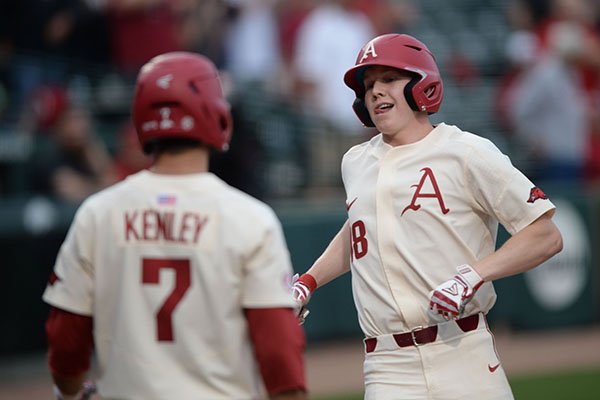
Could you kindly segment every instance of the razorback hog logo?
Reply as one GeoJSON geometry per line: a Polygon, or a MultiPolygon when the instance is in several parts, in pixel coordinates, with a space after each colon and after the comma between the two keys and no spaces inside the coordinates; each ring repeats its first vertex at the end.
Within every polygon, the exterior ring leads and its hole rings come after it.
{"type": "Polygon", "coordinates": [[[526,201],[529,203],[534,203],[536,200],[541,199],[545,200],[548,199],[548,198],[542,190],[537,187],[533,187],[530,192],[529,199],[526,201]]]}

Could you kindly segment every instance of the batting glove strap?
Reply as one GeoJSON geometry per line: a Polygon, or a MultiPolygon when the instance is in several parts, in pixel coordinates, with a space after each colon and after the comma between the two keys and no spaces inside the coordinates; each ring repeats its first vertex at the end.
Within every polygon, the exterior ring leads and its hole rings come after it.
{"type": "Polygon", "coordinates": [[[457,277],[463,278],[469,288],[471,292],[471,296],[479,289],[484,282],[480,275],[468,264],[465,264],[458,267],[457,268],[458,273],[457,277]]]}
{"type": "Polygon", "coordinates": [[[299,277],[297,273],[293,278],[293,282],[292,291],[294,297],[299,304],[303,306],[307,304],[310,299],[312,293],[316,290],[317,286],[316,281],[312,275],[306,273],[299,277]]]}

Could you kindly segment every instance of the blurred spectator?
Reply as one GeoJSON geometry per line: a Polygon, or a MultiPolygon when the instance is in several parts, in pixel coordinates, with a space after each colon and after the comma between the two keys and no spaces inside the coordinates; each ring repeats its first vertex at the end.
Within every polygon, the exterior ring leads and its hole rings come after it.
{"type": "Polygon", "coordinates": [[[112,169],[112,162],[103,142],[94,134],[91,117],[88,111],[81,107],[67,103],[60,113],[51,129],[49,149],[37,159],[33,160],[32,171],[32,179],[34,192],[70,202],[79,203],[91,194],[115,182],[115,176],[112,169]]]}
{"type": "Polygon", "coordinates": [[[547,32],[546,49],[537,62],[519,77],[517,85],[512,92],[510,113],[517,134],[527,142],[532,158],[536,162],[535,179],[556,180],[567,182],[582,182],[586,152],[591,125],[588,113],[589,101],[583,81],[583,75],[579,66],[586,53],[596,51],[593,47],[587,46],[581,26],[570,22],[553,23],[547,32]]]}
{"type": "MultiPolygon", "coordinates": [[[[234,96],[230,100],[232,108],[232,112],[234,131],[229,144],[229,150],[225,152],[214,152],[210,159],[210,170],[230,185],[260,199],[265,199],[268,189],[264,177],[265,167],[265,150],[258,137],[258,129],[259,121],[247,115],[250,109],[243,103],[243,99],[234,96]]],[[[277,132],[279,136],[285,133],[277,132]]]]}
{"type": "Polygon", "coordinates": [[[39,134],[48,134],[68,105],[69,99],[67,90],[61,85],[53,85],[45,84],[33,89],[24,106],[20,118],[19,128],[22,134],[32,135],[39,134]]]}
{"type": "Polygon", "coordinates": [[[12,107],[9,114],[16,118],[19,114],[21,106],[32,90],[41,84],[50,83],[64,84],[70,63],[75,59],[81,59],[83,48],[90,49],[98,45],[98,40],[89,40],[85,47],[80,46],[81,33],[85,31],[89,10],[82,0],[21,0],[1,2],[0,11],[4,18],[5,44],[10,50],[10,74],[9,91],[12,96],[10,100],[12,107]]]}
{"type": "Polygon", "coordinates": [[[178,28],[181,45],[185,50],[197,52],[205,55],[215,62],[215,63],[220,70],[224,65],[224,43],[227,30],[228,22],[235,9],[227,4],[225,0],[180,0],[177,7],[177,12],[179,16],[179,21],[178,28]]]}
{"type": "Polygon", "coordinates": [[[373,26],[367,17],[356,9],[358,0],[321,0],[318,5],[305,19],[298,33],[294,63],[297,85],[293,95],[298,97],[304,110],[311,115],[322,119],[322,127],[316,130],[311,138],[311,166],[314,170],[311,179],[312,183],[318,186],[341,186],[341,174],[339,170],[339,164],[343,154],[353,145],[363,141],[368,131],[361,126],[354,115],[351,106],[354,100],[354,95],[343,83],[343,76],[348,65],[353,65],[360,49],[375,35],[373,26]]]}
{"type": "Polygon", "coordinates": [[[121,129],[118,135],[118,139],[116,151],[114,158],[114,167],[115,179],[119,181],[134,173],[150,167],[152,158],[144,153],[139,143],[136,130],[131,121],[128,120],[121,129]]]}
{"type": "Polygon", "coordinates": [[[369,18],[374,30],[377,35],[393,32],[405,33],[409,28],[418,18],[418,8],[413,0],[358,0],[355,4],[355,9],[363,13],[369,18]]]}
{"type": "Polygon", "coordinates": [[[274,7],[276,0],[227,0],[233,16],[229,24],[228,30],[225,41],[225,68],[237,82],[249,82],[272,83],[281,71],[281,57],[277,32],[277,21],[275,16],[274,7]]]}
{"type": "Polygon", "coordinates": [[[499,81],[495,101],[495,114],[500,124],[510,137],[514,137],[513,126],[511,125],[510,108],[512,100],[511,92],[514,88],[519,76],[537,61],[540,56],[540,41],[537,35],[536,30],[541,22],[548,17],[548,0],[511,0],[508,5],[506,15],[508,25],[510,29],[504,48],[504,55],[506,63],[505,72],[499,81]]]}
{"type": "Polygon", "coordinates": [[[297,38],[299,30],[306,17],[308,16],[315,6],[316,0],[291,0],[287,1],[282,1],[278,2],[275,10],[277,19],[279,40],[282,57],[286,64],[291,64],[295,53],[297,38]]]}
{"type": "Polygon", "coordinates": [[[107,13],[109,31],[112,63],[121,73],[134,76],[142,65],[153,57],[163,53],[182,49],[178,28],[178,0],[88,0],[107,13]]]}

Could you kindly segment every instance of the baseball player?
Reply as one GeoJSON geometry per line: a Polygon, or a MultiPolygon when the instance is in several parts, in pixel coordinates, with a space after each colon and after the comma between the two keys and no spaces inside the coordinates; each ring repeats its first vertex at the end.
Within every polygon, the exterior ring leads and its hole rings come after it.
{"type": "Polygon", "coordinates": [[[555,208],[547,196],[511,164],[510,160],[488,140],[444,123],[433,126],[427,115],[438,112],[443,96],[443,84],[433,55],[423,43],[409,35],[387,34],[373,39],[362,48],[354,66],[345,73],[344,81],[356,94],[354,110],[364,125],[377,128],[380,133],[367,142],[353,147],[343,156],[342,173],[347,199],[348,219],[321,256],[294,284],[293,291],[299,303],[305,306],[314,290],[348,271],[352,271],[352,288],[360,326],[365,336],[365,399],[509,399],[513,397],[485,318],[497,298],[491,281],[533,268],[562,249],[561,235],[551,220],[555,208]],[[499,221],[513,235],[499,250],[494,251],[499,221]]]}
{"type": "Polygon", "coordinates": [[[88,394],[82,384],[90,365],[90,355],[94,344],[98,363],[98,393],[105,399],[139,400],[194,399],[305,399],[304,363],[303,358],[304,336],[294,314],[295,301],[290,294],[291,264],[280,224],[268,206],[226,184],[208,171],[210,149],[227,149],[231,131],[231,115],[214,65],[204,56],[176,51],[151,59],[139,72],[133,106],[133,117],[138,136],[145,152],[153,156],[153,166],[89,198],[81,205],[58,255],[53,273],[42,298],[53,307],[46,325],[49,344],[49,367],[55,384],[58,399],[74,399],[88,394]]]}

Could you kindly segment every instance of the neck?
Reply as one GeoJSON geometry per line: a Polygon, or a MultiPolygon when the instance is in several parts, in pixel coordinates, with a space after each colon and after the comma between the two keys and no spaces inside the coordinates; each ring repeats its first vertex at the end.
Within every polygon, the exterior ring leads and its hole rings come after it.
{"type": "Polygon", "coordinates": [[[156,156],[153,165],[150,169],[153,173],[168,175],[179,175],[200,173],[207,172],[209,167],[209,150],[205,148],[195,148],[193,149],[189,149],[179,153],[162,153],[156,156]]]}
{"type": "Polygon", "coordinates": [[[415,119],[413,120],[393,135],[383,135],[383,141],[392,146],[398,146],[410,144],[419,141],[428,135],[434,128],[429,119],[428,115],[425,113],[418,113],[415,119]]]}

